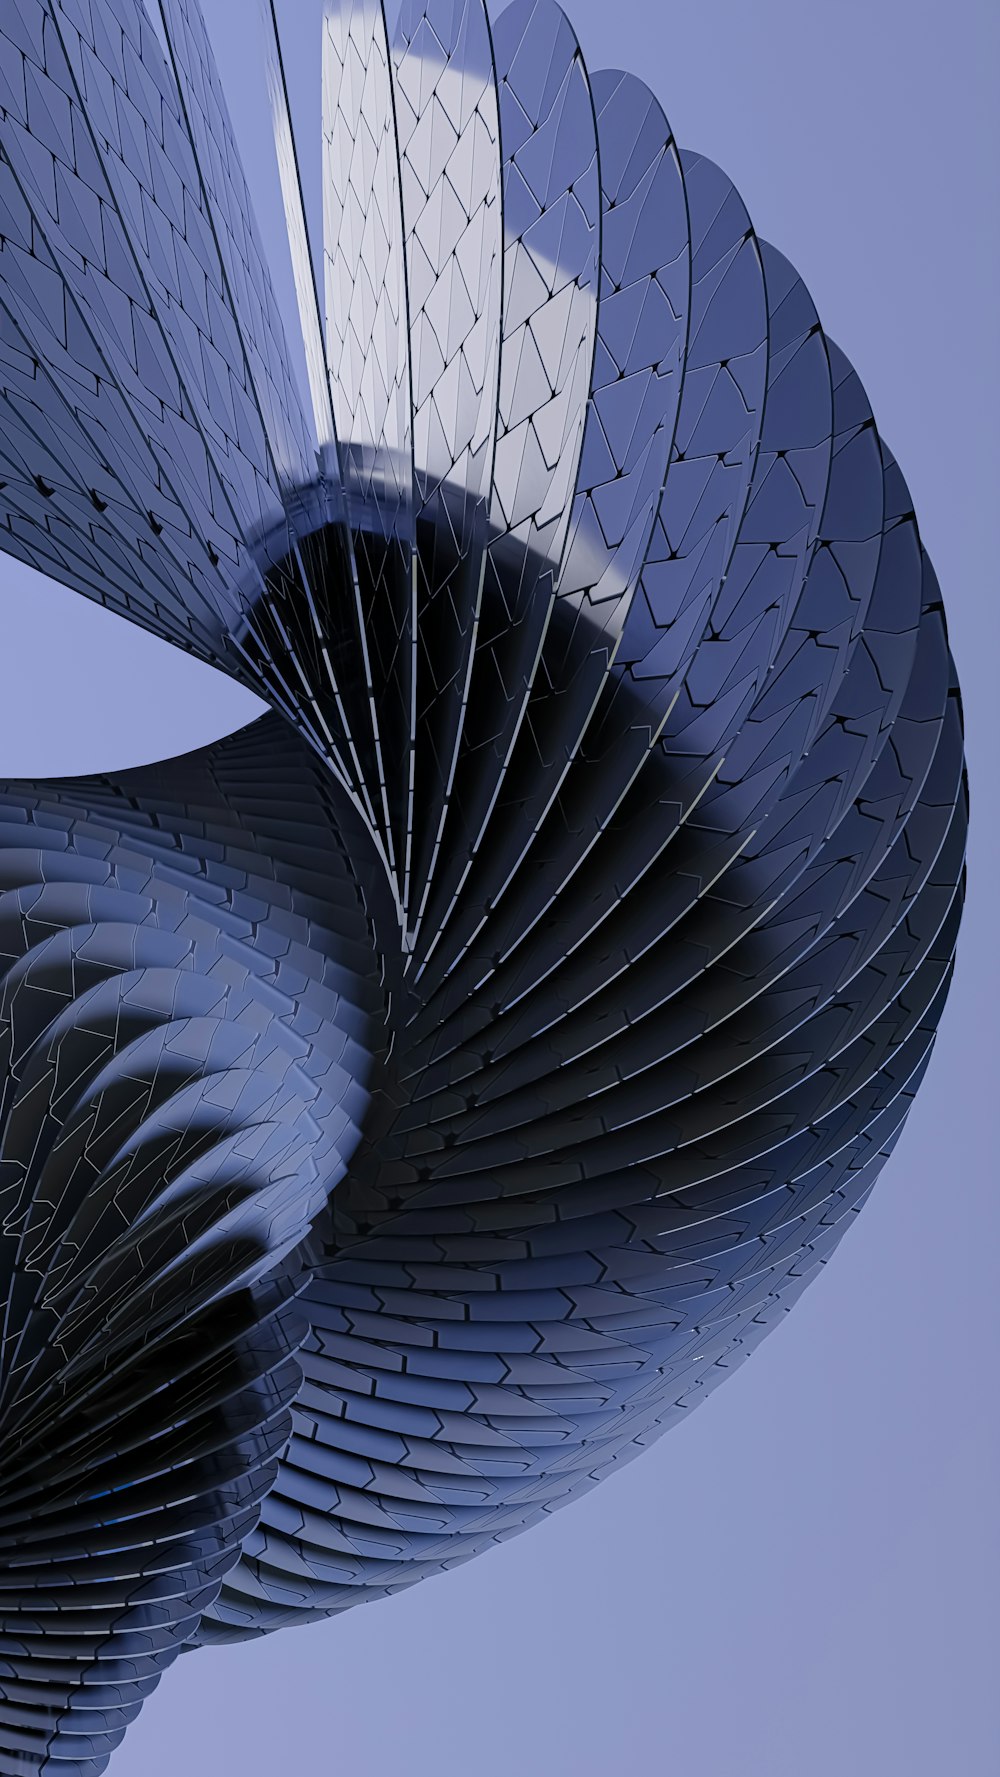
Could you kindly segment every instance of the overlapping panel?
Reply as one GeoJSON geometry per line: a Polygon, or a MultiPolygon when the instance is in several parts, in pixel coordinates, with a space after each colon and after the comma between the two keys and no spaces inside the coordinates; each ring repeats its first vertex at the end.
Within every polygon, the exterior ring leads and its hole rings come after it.
{"type": "Polygon", "coordinates": [[[263,535],[282,517],[281,495],[225,280],[192,145],[159,42],[138,0],[96,0],[84,16],[51,0],[45,67],[38,77],[43,103],[57,121],[52,151],[75,171],[79,154],[101,201],[103,277],[86,275],[60,215],[57,229],[49,192],[39,184],[50,244],[70,288],[93,315],[115,378],[142,408],[148,425],[163,402],[162,436],[186,498],[196,498],[214,517],[218,551],[231,558],[242,540],[263,535]],[[199,465],[207,455],[208,474],[199,465]]]}
{"type": "Polygon", "coordinates": [[[371,506],[370,520],[388,537],[410,537],[412,525],[412,409],[409,332],[398,147],[386,26],[381,0],[327,0],[324,22],[324,221],[327,345],[338,430],[351,463],[357,497],[371,506]]]}
{"type": "Polygon", "coordinates": [[[198,0],[159,0],[185,120],[195,152],[205,206],[221,263],[225,287],[247,363],[249,387],[256,399],[278,483],[286,493],[313,480],[317,439],[311,436],[300,407],[289,363],[287,347],[263,243],[234,138],[218,72],[198,0]]]}
{"type": "Polygon", "coordinates": [[[687,200],[679,155],[662,108],[642,81],[621,73],[602,73],[593,79],[602,184],[601,275],[597,349],[568,550],[559,581],[559,595],[600,612],[614,642],[644,560],[664,483],[680,406],[691,299],[691,261],[687,200]]]}
{"type": "Polygon", "coordinates": [[[463,891],[461,910],[451,919],[448,950],[452,968],[463,939],[483,928],[485,908],[490,909],[489,948],[495,952],[497,925],[523,930],[522,911],[499,922],[495,910],[520,870],[532,874],[531,848],[583,743],[609,675],[660,502],[680,401],[690,293],[687,207],[679,159],[661,109],[642,83],[624,75],[606,75],[595,81],[602,174],[602,266],[596,359],[569,539],[525,714],[489,826],[490,844],[479,847],[463,891]]]}
{"type": "Polygon", "coordinates": [[[416,656],[416,578],[412,550],[414,517],[412,393],[405,247],[401,206],[401,175],[387,29],[382,0],[329,0],[325,8],[323,48],[324,112],[323,196],[327,350],[336,424],[344,455],[345,478],[354,521],[364,630],[376,721],[375,739],[383,838],[402,905],[407,902],[412,842],[416,656]]]}
{"type": "Polygon", "coordinates": [[[293,1355],[306,1327],[297,1305],[299,1267],[279,1271],[350,1160],[365,1114],[382,1007],[365,917],[331,823],[323,768],[274,720],[200,755],[114,783],[90,781],[0,793],[0,1206],[0,1280],[5,1306],[0,1363],[0,1769],[101,1769],[143,1698],[192,1633],[252,1524],[290,1430],[288,1406],[302,1379],[293,1355]]]}
{"type": "Polygon", "coordinates": [[[288,525],[179,100],[158,39],[136,0],[99,0],[80,21],[58,8],[32,8],[23,23],[5,13],[9,65],[24,96],[4,122],[5,255],[0,292],[10,347],[5,406],[9,456],[7,546],[35,565],[53,570],[127,616],[239,674],[284,709],[349,782],[348,747],[275,644],[281,621],[247,541],[284,532],[286,556],[288,525]]]}
{"type": "Polygon", "coordinates": [[[266,434],[269,459],[283,496],[285,522],[270,530],[258,555],[267,562],[266,596],[257,602],[240,640],[264,689],[295,710],[301,728],[334,767],[374,825],[378,819],[369,784],[378,776],[380,759],[369,646],[354,545],[343,508],[340,464],[305,224],[283,84],[273,9],[267,8],[273,58],[271,78],[277,145],[288,212],[316,418],[311,434],[300,411],[271,279],[198,0],[161,0],[161,9],[208,214],[253,393],[266,434]],[[363,680],[342,665],[348,651],[365,663],[363,680]],[[308,538],[327,520],[323,537],[310,549],[308,538]],[[336,602],[324,595],[327,582],[338,583],[336,602]],[[319,465],[329,486],[314,490],[319,465]],[[303,550],[321,558],[319,563],[303,561],[303,550]],[[345,579],[355,596],[342,597],[345,579]]]}
{"type": "Polygon", "coordinates": [[[554,0],[517,0],[495,21],[494,46],[500,95],[504,240],[502,347],[488,555],[480,625],[460,755],[443,848],[446,861],[433,888],[419,950],[430,957],[483,836],[520,731],[551,612],[572,512],[594,360],[600,260],[600,179],[593,101],[577,38],[554,0]]]}
{"type": "Polygon", "coordinates": [[[339,455],[313,258],[294,127],[283,58],[276,0],[259,0],[262,35],[276,153],[313,414],[315,434],[322,456],[324,472],[336,482],[340,479],[339,455]]]}
{"type": "MultiPolygon", "coordinates": [[[[719,760],[710,753],[686,785],[671,765],[669,809],[657,824],[643,818],[648,795],[635,781],[662,740],[663,731],[723,580],[746,509],[758,452],[769,364],[767,301],[760,252],[745,209],[730,182],[709,162],[681,156],[691,238],[691,315],[674,446],[642,575],[627,612],[612,675],[542,832],[531,846],[531,868],[504,898],[498,919],[482,929],[466,964],[434,993],[451,960],[440,954],[426,979],[427,1022],[463,1005],[469,984],[549,915],[583,861],[590,872],[592,844],[616,847],[615,883],[639,880],[664,852],[673,832],[707,784],[719,760]],[[650,645],[651,599],[666,615],[688,605],[694,588],[697,602],[681,655],[669,668],[650,645]],[[589,843],[567,846],[564,834],[588,829],[589,843]]],[[[586,881],[572,884],[571,895],[588,899],[586,881]]],[[[477,930],[473,907],[463,937],[477,930]]],[[[571,944],[579,939],[571,925],[565,934],[571,944]]],[[[565,627],[570,617],[556,611],[565,627]]]]}
{"type": "MultiPolygon", "coordinates": [[[[5,247],[2,286],[5,343],[6,547],[53,572],[66,562],[72,584],[203,653],[215,645],[236,598],[232,577],[241,546],[213,513],[212,461],[183,401],[147,291],[141,289],[126,230],[94,145],[98,119],[117,132],[117,117],[82,109],[77,78],[66,60],[54,18],[36,6],[27,17],[6,12],[0,26],[11,101],[4,114],[4,154],[0,172],[5,247]]],[[[134,68],[146,57],[166,85],[162,53],[147,25],[138,45],[130,44],[134,68]]]]}
{"type": "Polygon", "coordinates": [[[403,7],[397,26],[393,68],[410,306],[417,516],[422,541],[418,556],[418,677],[415,802],[416,876],[410,922],[416,925],[437,859],[465,715],[479,622],[497,424],[503,246],[498,98],[490,31],[482,0],[417,0],[403,7]]]}
{"type": "Polygon", "coordinates": [[[266,51],[316,432],[298,414],[267,271],[196,0],[163,0],[176,83],[137,0],[19,0],[0,19],[0,326],[4,545],[263,689],[282,713],[198,756],[127,776],[0,795],[0,1549],[0,1768],[98,1771],[182,1642],[239,1639],[395,1591],[534,1523],[637,1454],[739,1364],[827,1259],[894,1149],[931,1053],[961,918],[966,817],[961,711],[936,582],[902,477],[852,367],[824,335],[808,292],[710,161],[677,151],[659,104],[629,75],[587,76],[573,30],[552,0],[518,0],[491,25],[481,0],[412,0],[390,37],[381,0],[327,0],[324,21],[325,346],[274,6],[265,0],[266,51]]]}
{"type": "Polygon", "coordinates": [[[784,906],[708,973],[681,929],[638,978],[651,1003],[641,1012],[635,983],[619,973],[577,1057],[563,1043],[566,978],[514,1051],[494,1018],[486,1045],[431,1091],[414,1079],[412,1109],[398,1113],[396,1132],[334,1202],[325,1264],[308,1298],[312,1324],[292,1452],[205,1634],[236,1635],[332,1610],[436,1572],[538,1518],[644,1447],[751,1351],[808,1271],[824,1260],[894,1145],[930,1044],[953,951],[964,838],[960,727],[935,599],[927,600],[925,667],[912,670],[900,714],[895,789],[881,759],[870,782],[872,804],[898,807],[889,850],[872,842],[870,817],[846,815],[784,906]],[[690,987],[679,991],[690,949],[690,987]]]}
{"type": "Polygon", "coordinates": [[[681,157],[690,222],[692,266],[691,320],[681,403],[672,457],[653,538],[618,658],[635,679],[660,681],[662,709],[672,677],[682,671],[701,638],[742,524],[760,440],[770,351],[767,300],[760,251],[745,207],[729,179],[707,159],[685,153],[681,157]]]}

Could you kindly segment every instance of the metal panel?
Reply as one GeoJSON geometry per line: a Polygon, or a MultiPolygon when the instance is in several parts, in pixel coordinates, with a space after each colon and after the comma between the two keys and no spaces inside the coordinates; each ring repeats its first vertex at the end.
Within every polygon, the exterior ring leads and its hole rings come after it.
{"type": "Polygon", "coordinates": [[[486,904],[490,908],[490,951],[506,951],[513,931],[524,932],[524,906],[497,917],[497,907],[526,863],[577,757],[607,682],[659,506],[679,408],[687,334],[691,274],[687,208],[679,157],[662,110],[646,87],[632,76],[605,73],[595,79],[602,176],[602,268],[596,357],[568,546],[524,721],[489,826],[490,844],[480,848],[450,928],[449,958],[452,968],[464,938],[478,933],[486,904]]]}
{"type": "Polygon", "coordinates": [[[415,790],[417,859],[412,918],[416,927],[438,856],[465,716],[479,623],[497,424],[503,246],[499,108],[490,30],[482,0],[408,0],[399,17],[394,50],[394,77],[410,299],[417,513],[422,536],[418,573],[418,693],[415,790]]]}
{"type": "Polygon", "coordinates": [[[326,0],[323,37],[324,175],[324,250],[328,363],[351,519],[355,527],[362,610],[376,724],[375,742],[382,834],[405,920],[413,838],[414,738],[416,718],[416,573],[412,553],[414,520],[413,423],[405,244],[401,206],[399,154],[387,28],[382,0],[326,0]]]}
{"type": "Polygon", "coordinates": [[[266,71],[279,176],[313,413],[314,428],[326,476],[338,483],[340,479],[338,443],[334,419],[315,270],[301,182],[298,154],[285,73],[278,17],[275,0],[259,0],[266,71]]]}
{"type": "Polygon", "coordinates": [[[753,1348],[833,1250],[893,1150],[925,1068],[948,985],[963,897],[966,812],[961,711],[937,586],[900,472],[846,358],[827,341],[801,279],[754,231],[726,175],[675,148],[659,105],[631,76],[587,76],[573,31],[551,0],[516,0],[492,33],[480,0],[407,0],[391,52],[380,0],[329,0],[323,30],[328,373],[274,5],[264,8],[272,103],[317,434],[298,415],[266,268],[196,0],[162,0],[184,102],[137,0],[17,0],[0,15],[0,490],[7,547],[266,691],[281,712],[192,758],[103,779],[0,791],[0,1531],[18,1547],[0,1582],[0,1766],[100,1771],[159,1675],[184,1644],[237,1639],[338,1611],[464,1561],[583,1492],[681,1419],[753,1348]]]}
{"type": "Polygon", "coordinates": [[[248,392],[255,398],[280,488],[286,492],[309,483],[315,477],[315,443],[301,410],[263,242],[237,149],[216,64],[198,0],[158,0],[185,120],[197,161],[205,210],[210,220],[239,344],[246,359],[248,392]]]}
{"type": "Polygon", "coordinates": [[[517,0],[494,23],[494,46],[500,95],[504,222],[503,319],[496,445],[484,600],[464,731],[443,850],[447,860],[430,897],[420,949],[421,969],[433,953],[481,841],[508,768],[538,666],[570,524],[595,353],[600,254],[600,180],[593,101],[577,38],[554,0],[517,0]]]}

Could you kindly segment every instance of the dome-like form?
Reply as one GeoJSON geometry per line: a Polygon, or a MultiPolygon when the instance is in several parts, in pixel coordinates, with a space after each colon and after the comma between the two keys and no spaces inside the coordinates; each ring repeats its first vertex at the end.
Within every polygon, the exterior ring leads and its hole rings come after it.
{"type": "Polygon", "coordinates": [[[830,1253],[894,1147],[933,1045],[960,920],[966,816],[961,715],[937,585],[902,480],[857,379],[790,264],[759,238],[725,174],[677,147],[656,98],[631,75],[587,72],[572,28],[553,0],[517,0],[490,22],[481,0],[408,0],[390,32],[380,0],[326,0],[321,279],[310,246],[273,6],[263,11],[274,120],[311,397],[305,412],[197,0],[164,0],[157,29],[137,0],[6,0],[0,11],[0,547],[229,673],[270,701],[273,714],[199,754],[119,776],[0,787],[0,1773],[99,1773],[158,1676],[185,1645],[255,1635],[403,1588],[533,1523],[645,1447],[741,1362],[830,1253]]]}

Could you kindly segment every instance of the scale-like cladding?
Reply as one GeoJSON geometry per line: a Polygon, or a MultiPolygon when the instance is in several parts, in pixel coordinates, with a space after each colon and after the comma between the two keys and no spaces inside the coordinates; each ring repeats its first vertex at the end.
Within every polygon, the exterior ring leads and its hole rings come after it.
{"type": "Polygon", "coordinates": [[[98,1770],[162,1669],[192,1636],[254,1523],[292,1429],[289,1408],[303,1380],[296,1352],[308,1326],[298,1297],[306,1280],[295,1250],[348,1165],[365,1122],[386,1015],[366,915],[340,843],[324,769],[277,716],[191,759],[111,780],[87,780],[0,792],[0,1188],[4,1314],[0,1380],[0,1580],[1,1770],[98,1770]]]}
{"type": "Polygon", "coordinates": [[[198,0],[161,0],[155,26],[138,0],[8,0],[0,20],[0,545],[228,673],[268,698],[275,714],[197,756],[110,778],[3,788],[0,802],[0,1772],[99,1773],[146,1693],[183,1645],[253,1635],[395,1590],[524,1528],[642,1449],[746,1356],[836,1244],[894,1146],[928,1059],[950,974],[962,897],[966,812],[960,706],[937,587],[902,480],[851,366],[825,336],[802,280],[754,228],[723,172],[677,147],[657,99],[630,74],[588,74],[571,26],[552,0],[518,0],[491,22],[480,0],[408,0],[391,32],[379,0],[328,0],[323,26],[323,253],[311,246],[275,6],[263,0],[264,46],[310,397],[304,409],[198,0]]]}

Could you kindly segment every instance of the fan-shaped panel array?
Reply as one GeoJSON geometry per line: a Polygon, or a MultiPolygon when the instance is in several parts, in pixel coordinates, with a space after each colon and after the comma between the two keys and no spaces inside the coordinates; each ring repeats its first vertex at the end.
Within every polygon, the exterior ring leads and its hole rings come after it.
{"type": "Polygon", "coordinates": [[[712,162],[679,149],[659,102],[632,74],[588,72],[571,24],[552,0],[519,0],[491,19],[480,0],[409,0],[391,27],[381,0],[328,0],[323,23],[323,252],[313,255],[281,45],[281,8],[262,0],[263,40],[309,387],[302,399],[198,0],[163,0],[156,26],[137,0],[16,0],[0,14],[0,547],[242,680],[275,711],[238,736],[155,769],[0,790],[0,1771],[100,1772],[157,1677],[185,1645],[248,1637],[388,1594],[533,1524],[641,1450],[741,1363],[833,1250],[894,1148],[934,1043],[961,915],[966,814],[961,713],[937,584],[899,471],[852,367],[824,333],[809,293],[712,162]]]}

